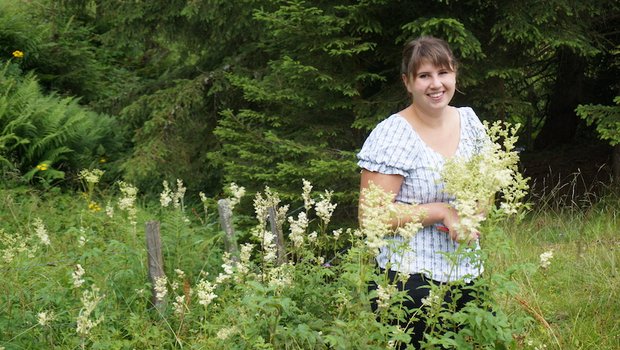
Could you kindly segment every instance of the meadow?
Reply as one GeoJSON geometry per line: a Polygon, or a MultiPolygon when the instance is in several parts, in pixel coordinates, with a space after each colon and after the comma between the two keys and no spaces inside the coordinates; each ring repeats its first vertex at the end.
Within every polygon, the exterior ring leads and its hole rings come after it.
{"type": "MultiPolygon", "coordinates": [[[[269,189],[253,198],[258,218],[233,214],[241,254],[235,257],[225,253],[223,232],[219,225],[215,198],[186,198],[182,181],[163,189],[159,203],[140,200],[139,190],[124,182],[98,190],[99,184],[83,181],[83,188],[74,192],[52,187],[44,190],[17,186],[0,190],[0,275],[0,346],[5,349],[348,349],[390,349],[408,337],[383,321],[399,316],[397,291],[388,302],[388,306],[377,315],[369,309],[366,281],[382,279],[372,267],[370,255],[353,227],[333,227],[329,217],[335,206],[328,192],[303,188],[304,205],[296,209],[283,204],[269,189]],[[148,220],[160,221],[166,280],[149,283],[144,228],[148,220]],[[264,240],[268,231],[263,209],[271,205],[278,207],[278,218],[289,240],[286,263],[276,263],[275,247],[264,240]],[[162,302],[154,308],[153,300],[162,302]]],[[[620,331],[616,317],[620,311],[619,241],[620,222],[617,211],[620,199],[610,194],[580,205],[546,205],[523,214],[520,220],[510,219],[487,224],[483,246],[486,253],[485,287],[490,290],[493,313],[481,308],[455,318],[466,326],[458,334],[430,339],[426,348],[495,349],[620,349],[620,331]]],[[[248,204],[253,200],[244,195],[243,188],[232,186],[227,197],[232,203],[248,204]]]]}

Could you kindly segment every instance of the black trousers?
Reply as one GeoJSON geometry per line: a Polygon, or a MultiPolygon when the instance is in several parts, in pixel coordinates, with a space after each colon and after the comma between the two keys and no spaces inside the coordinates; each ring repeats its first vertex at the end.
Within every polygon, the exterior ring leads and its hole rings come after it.
{"type": "MultiPolygon", "coordinates": [[[[411,274],[405,283],[398,281],[396,285],[399,291],[406,291],[411,300],[404,300],[402,306],[409,315],[408,310],[414,310],[422,307],[422,299],[428,297],[431,289],[431,285],[439,286],[443,283],[433,280],[420,273],[411,274]]],[[[444,303],[450,305],[454,303],[456,306],[456,310],[460,310],[464,305],[471,301],[479,300],[479,296],[471,287],[473,282],[465,284],[461,283],[453,284],[449,290],[444,296],[444,303]]],[[[391,325],[398,325],[404,329],[408,330],[412,330],[410,345],[415,349],[419,349],[421,340],[423,339],[425,330],[427,326],[425,320],[419,318],[414,321],[394,321],[391,325]]],[[[391,284],[398,279],[397,272],[388,269],[388,276],[391,284]]],[[[377,311],[377,299],[372,299],[371,306],[373,311],[377,311]]],[[[369,291],[377,289],[377,285],[373,281],[369,286],[369,291]]],[[[408,344],[401,344],[400,349],[405,349],[408,344]]],[[[385,273],[385,269],[381,269],[381,273],[385,273]]]]}

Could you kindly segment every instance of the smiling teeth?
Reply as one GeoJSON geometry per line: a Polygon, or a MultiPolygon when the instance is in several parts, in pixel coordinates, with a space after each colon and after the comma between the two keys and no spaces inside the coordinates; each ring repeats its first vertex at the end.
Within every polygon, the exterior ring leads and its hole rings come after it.
{"type": "Polygon", "coordinates": [[[440,92],[436,92],[438,93],[432,93],[428,95],[433,98],[439,97],[444,93],[440,92]]]}

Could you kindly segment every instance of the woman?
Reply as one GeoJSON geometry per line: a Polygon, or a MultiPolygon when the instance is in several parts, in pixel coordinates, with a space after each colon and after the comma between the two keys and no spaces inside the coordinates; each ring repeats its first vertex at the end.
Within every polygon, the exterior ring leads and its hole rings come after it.
{"type": "MultiPolygon", "coordinates": [[[[405,44],[401,68],[402,80],[411,98],[411,105],[379,123],[366,140],[358,156],[361,173],[361,190],[368,188],[371,183],[394,195],[394,200],[405,214],[392,220],[395,227],[416,220],[424,226],[406,243],[400,235],[388,239],[393,243],[404,243],[405,249],[393,249],[404,244],[389,244],[381,248],[376,258],[379,268],[387,271],[392,281],[398,280],[396,274],[410,274],[405,283],[398,282],[397,286],[406,290],[412,300],[403,305],[409,309],[419,308],[429,293],[429,284],[453,284],[458,281],[469,283],[482,272],[482,266],[466,258],[458,259],[455,264],[445,254],[456,252],[460,244],[468,244],[468,249],[479,249],[477,239],[471,242],[456,242],[459,217],[457,211],[449,204],[453,197],[442,191],[443,186],[440,182],[440,172],[445,160],[455,156],[469,157],[482,147],[485,136],[484,129],[474,111],[467,107],[457,108],[449,105],[456,89],[457,63],[446,41],[431,37],[422,37],[405,44]]],[[[413,346],[418,347],[426,325],[422,320],[402,325],[413,330],[413,346]]],[[[456,302],[458,308],[474,298],[464,289],[457,294],[462,296],[456,300],[451,300],[450,293],[446,294],[446,302],[456,302]]]]}

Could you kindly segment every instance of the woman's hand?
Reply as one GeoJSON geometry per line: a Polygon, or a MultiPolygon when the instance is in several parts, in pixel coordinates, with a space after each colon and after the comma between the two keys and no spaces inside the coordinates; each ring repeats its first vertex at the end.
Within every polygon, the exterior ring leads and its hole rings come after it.
{"type": "Polygon", "coordinates": [[[469,244],[475,241],[479,238],[479,233],[477,232],[473,234],[463,234],[457,229],[460,221],[457,210],[451,205],[444,204],[444,210],[442,211],[443,215],[442,222],[445,227],[450,238],[455,241],[459,243],[464,243],[469,244]]]}

